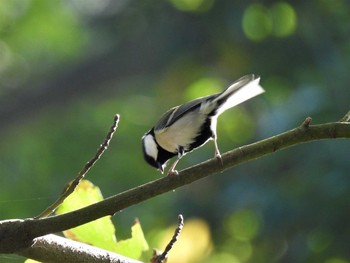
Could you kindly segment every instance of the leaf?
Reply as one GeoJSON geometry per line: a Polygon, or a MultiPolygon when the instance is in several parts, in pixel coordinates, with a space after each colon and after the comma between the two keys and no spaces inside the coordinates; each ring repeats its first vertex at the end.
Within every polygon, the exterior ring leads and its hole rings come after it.
{"type": "MultiPolygon", "coordinates": [[[[101,248],[111,251],[113,251],[116,245],[115,228],[111,220],[111,216],[107,216],[94,221],[72,229],[67,230],[63,232],[65,236],[71,239],[92,245],[101,248]]],[[[103,197],[101,193],[99,188],[87,180],[82,180],[78,186],[75,190],[63,203],[56,211],[57,214],[63,214],[75,210],[103,200],[103,197]]]]}
{"type": "Polygon", "coordinates": [[[26,263],[40,263],[42,262],[31,259],[27,259],[23,262],[26,263]]]}
{"type": "MultiPolygon", "coordinates": [[[[63,232],[66,237],[74,240],[82,242],[101,248],[118,253],[131,258],[137,259],[141,256],[142,252],[148,250],[148,245],[146,241],[140,224],[137,219],[131,230],[131,238],[121,241],[117,243],[115,235],[115,228],[111,220],[111,216],[107,216],[94,221],[72,229],[67,230],[63,232]]],[[[89,205],[104,200],[99,188],[87,180],[82,180],[75,190],[64,202],[57,210],[56,214],[63,214],[89,205]]]]}
{"type": "Polygon", "coordinates": [[[149,249],[148,243],[145,239],[141,226],[137,218],[134,224],[131,229],[131,238],[124,240],[122,240],[118,242],[114,251],[115,252],[134,259],[139,259],[143,251],[145,251],[149,249]]]}

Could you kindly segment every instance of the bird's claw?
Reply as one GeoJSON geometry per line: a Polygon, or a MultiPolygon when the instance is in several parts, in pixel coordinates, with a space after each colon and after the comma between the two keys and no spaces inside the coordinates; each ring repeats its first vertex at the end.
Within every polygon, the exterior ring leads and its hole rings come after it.
{"type": "Polygon", "coordinates": [[[220,161],[223,166],[223,162],[222,157],[220,153],[216,153],[215,156],[216,159],[220,160],[220,161]]]}
{"type": "Polygon", "coordinates": [[[177,170],[169,170],[167,174],[169,176],[178,176],[179,174],[177,170]]]}

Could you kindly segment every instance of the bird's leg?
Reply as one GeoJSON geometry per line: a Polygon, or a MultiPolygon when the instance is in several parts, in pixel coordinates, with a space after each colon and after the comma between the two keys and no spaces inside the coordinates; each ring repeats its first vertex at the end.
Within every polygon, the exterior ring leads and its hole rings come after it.
{"type": "Polygon", "coordinates": [[[175,167],[179,161],[180,159],[178,158],[172,165],[169,170],[167,174],[169,176],[174,175],[178,175],[178,171],[173,169],[175,169],[175,167]]]}
{"type": "Polygon", "coordinates": [[[178,175],[178,173],[175,169],[175,167],[181,158],[184,154],[184,149],[181,145],[178,150],[178,158],[172,165],[169,170],[167,174],[168,176],[173,175],[178,175]]]}
{"type": "Polygon", "coordinates": [[[213,156],[221,161],[221,164],[223,164],[223,163],[219,149],[217,143],[216,137],[214,134],[213,138],[215,149],[215,156],[213,156]]]}

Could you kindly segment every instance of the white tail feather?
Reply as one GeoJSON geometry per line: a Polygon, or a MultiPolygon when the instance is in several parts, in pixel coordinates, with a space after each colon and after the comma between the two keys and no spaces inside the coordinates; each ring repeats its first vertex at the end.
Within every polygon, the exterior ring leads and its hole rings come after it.
{"type": "Polygon", "coordinates": [[[226,110],[233,107],[258,95],[266,91],[259,85],[259,81],[260,79],[259,77],[255,79],[254,79],[242,87],[237,87],[237,85],[240,85],[240,81],[236,82],[229,87],[223,94],[214,100],[218,100],[226,96],[230,93],[232,93],[228,98],[226,102],[218,109],[218,115],[222,113],[226,110]]]}

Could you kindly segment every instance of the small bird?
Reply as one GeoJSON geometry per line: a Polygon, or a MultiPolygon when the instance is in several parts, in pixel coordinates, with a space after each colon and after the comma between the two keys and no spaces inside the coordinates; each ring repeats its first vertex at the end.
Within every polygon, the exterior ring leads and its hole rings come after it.
{"type": "Polygon", "coordinates": [[[142,137],[142,142],[144,158],[150,165],[156,168],[163,174],[167,161],[177,155],[177,159],[173,164],[169,170],[167,175],[177,174],[175,167],[182,156],[191,151],[202,146],[211,139],[214,141],[215,151],[215,156],[221,160],[220,152],[217,143],[216,129],[218,116],[226,110],[239,104],[264,92],[264,90],[259,84],[260,77],[254,74],[250,74],[242,77],[233,83],[226,89],[219,93],[196,99],[168,110],[160,119],[157,124],[142,137]]]}

